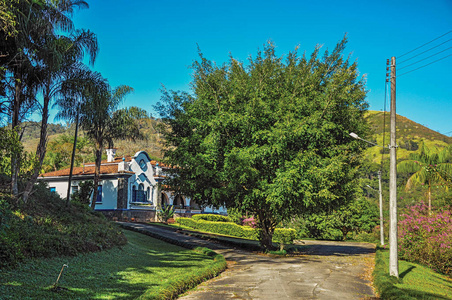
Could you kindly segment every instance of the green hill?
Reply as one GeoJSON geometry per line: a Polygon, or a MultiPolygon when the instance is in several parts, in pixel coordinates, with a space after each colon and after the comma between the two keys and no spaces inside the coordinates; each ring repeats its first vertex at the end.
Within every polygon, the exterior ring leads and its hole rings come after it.
{"type": "MultiPolygon", "coordinates": [[[[403,116],[397,115],[396,120],[396,139],[398,147],[397,154],[398,159],[404,159],[408,157],[409,153],[417,150],[419,142],[423,140],[429,147],[436,146],[434,147],[442,148],[452,143],[452,138],[441,134],[409,119],[403,116]]],[[[368,111],[366,117],[365,117],[371,128],[371,136],[367,137],[362,137],[385,147],[389,144],[390,132],[390,117],[389,112],[384,113],[377,111],[368,111]]],[[[366,153],[369,159],[379,164],[381,161],[383,149],[379,147],[369,147],[366,153]]],[[[388,153],[387,148],[384,153],[388,153]]]]}

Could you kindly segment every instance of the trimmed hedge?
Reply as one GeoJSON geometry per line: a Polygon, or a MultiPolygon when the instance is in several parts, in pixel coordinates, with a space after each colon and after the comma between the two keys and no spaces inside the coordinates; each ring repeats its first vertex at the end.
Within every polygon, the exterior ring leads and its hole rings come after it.
{"type": "Polygon", "coordinates": [[[202,220],[216,222],[232,222],[231,218],[227,216],[220,215],[214,214],[199,214],[197,215],[193,215],[192,218],[197,221],[202,220]]]}
{"type": "MultiPolygon", "coordinates": [[[[208,221],[201,219],[197,221],[193,215],[193,218],[177,218],[176,221],[182,225],[195,229],[208,232],[232,236],[242,238],[253,240],[258,240],[259,231],[250,227],[245,226],[241,226],[231,222],[216,222],[208,221]]],[[[273,237],[273,242],[285,244],[292,244],[296,236],[296,232],[294,229],[276,228],[273,237]]]]}

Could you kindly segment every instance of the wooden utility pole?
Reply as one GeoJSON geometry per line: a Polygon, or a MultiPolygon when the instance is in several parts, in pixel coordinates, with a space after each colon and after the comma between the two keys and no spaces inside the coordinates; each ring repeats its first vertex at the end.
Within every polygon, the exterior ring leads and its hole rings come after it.
{"type": "Polygon", "coordinates": [[[390,249],[389,258],[389,276],[399,277],[398,259],[397,214],[397,172],[396,152],[397,148],[396,141],[396,58],[392,56],[391,61],[390,91],[391,96],[390,115],[390,146],[389,144],[390,152],[390,180],[389,185],[390,191],[389,200],[389,216],[390,220],[389,239],[389,245],[390,249]]]}

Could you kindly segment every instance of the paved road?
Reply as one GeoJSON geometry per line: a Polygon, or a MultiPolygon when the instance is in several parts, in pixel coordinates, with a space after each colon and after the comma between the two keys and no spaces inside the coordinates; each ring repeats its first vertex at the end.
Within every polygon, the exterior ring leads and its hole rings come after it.
{"type": "Polygon", "coordinates": [[[369,282],[366,278],[373,263],[375,253],[374,244],[315,241],[304,241],[307,250],[302,255],[283,258],[264,255],[236,249],[178,233],[174,230],[169,231],[157,226],[133,223],[122,223],[123,225],[132,226],[137,230],[144,231],[153,236],[164,239],[173,243],[182,243],[189,247],[202,246],[210,248],[223,255],[228,262],[228,269],[219,276],[203,283],[194,290],[190,291],[178,298],[188,300],[197,299],[213,300],[220,299],[368,299],[375,296],[369,282]]]}

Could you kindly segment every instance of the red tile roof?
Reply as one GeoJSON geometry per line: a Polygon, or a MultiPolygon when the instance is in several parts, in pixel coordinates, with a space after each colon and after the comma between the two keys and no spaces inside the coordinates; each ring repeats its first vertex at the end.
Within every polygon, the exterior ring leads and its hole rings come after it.
{"type": "MultiPolygon", "coordinates": [[[[124,173],[128,173],[133,174],[134,172],[127,171],[119,172],[118,171],[118,165],[116,164],[113,164],[109,165],[101,165],[100,172],[100,174],[105,174],[124,173]]],[[[73,176],[82,175],[93,175],[95,172],[95,167],[93,166],[86,166],[84,167],[74,167],[73,170],[73,176]]],[[[44,173],[46,174],[41,174],[40,177],[49,177],[68,176],[70,171],[69,167],[68,169],[64,169],[52,172],[44,173]]]]}

